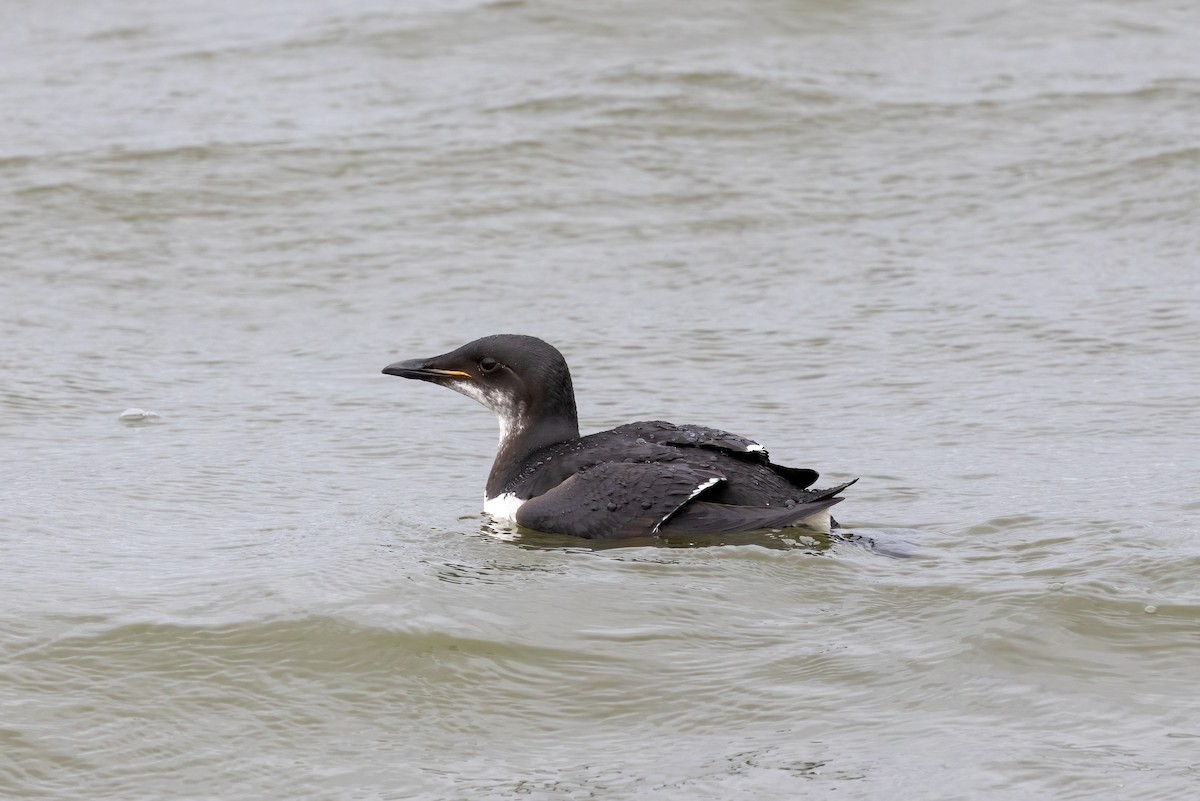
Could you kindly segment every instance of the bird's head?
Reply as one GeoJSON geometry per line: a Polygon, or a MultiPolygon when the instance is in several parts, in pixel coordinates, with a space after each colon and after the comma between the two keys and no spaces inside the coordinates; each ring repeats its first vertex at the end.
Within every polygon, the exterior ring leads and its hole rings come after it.
{"type": "Polygon", "coordinates": [[[577,415],[570,373],[564,358],[556,348],[533,336],[503,334],[481,338],[442,355],[393,363],[383,369],[383,373],[442,385],[474,399],[493,411],[500,420],[502,449],[507,440],[534,424],[559,436],[558,429],[565,429],[564,439],[578,436],[577,415]]]}

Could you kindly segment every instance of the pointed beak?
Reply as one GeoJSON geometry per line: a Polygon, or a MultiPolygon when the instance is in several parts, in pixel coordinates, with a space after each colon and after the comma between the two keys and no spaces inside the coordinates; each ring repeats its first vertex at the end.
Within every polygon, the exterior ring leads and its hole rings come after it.
{"type": "Polygon", "coordinates": [[[393,363],[382,369],[382,373],[407,378],[438,382],[450,378],[472,378],[469,373],[457,370],[444,369],[428,366],[430,360],[422,359],[414,359],[393,363]]]}

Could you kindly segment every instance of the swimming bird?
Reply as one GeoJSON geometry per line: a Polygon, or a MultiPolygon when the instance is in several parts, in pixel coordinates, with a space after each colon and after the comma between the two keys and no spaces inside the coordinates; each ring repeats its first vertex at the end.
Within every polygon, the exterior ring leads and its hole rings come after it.
{"type": "Polygon", "coordinates": [[[486,484],[484,512],[530,529],[591,539],[612,539],[700,533],[723,534],[802,525],[828,534],[832,521],[829,508],[843,500],[838,494],[856,480],[825,489],[809,489],[820,475],[814,470],[776,465],[759,443],[718,429],[656,421],[633,422],[581,438],[572,379],[565,359],[555,347],[533,336],[504,334],[484,337],[439,356],[396,362],[385,367],[382,373],[442,385],[476,400],[496,413],[501,428],[497,453],[486,484]]]}

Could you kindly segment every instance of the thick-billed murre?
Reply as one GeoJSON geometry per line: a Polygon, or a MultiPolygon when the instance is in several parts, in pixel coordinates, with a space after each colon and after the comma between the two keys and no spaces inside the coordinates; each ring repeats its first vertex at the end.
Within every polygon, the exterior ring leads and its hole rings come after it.
{"type": "Polygon", "coordinates": [[[695,533],[733,533],[800,525],[828,533],[832,521],[828,509],[843,499],[837,495],[856,480],[826,489],[808,489],[818,478],[817,471],[773,465],[762,445],[742,437],[707,427],[652,421],[631,423],[580,438],[572,380],[565,359],[557,349],[534,336],[495,335],[478,339],[444,355],[392,363],[382,373],[439,384],[475,399],[498,415],[500,426],[499,448],[486,485],[484,512],[531,529],[595,539],[695,533]]]}

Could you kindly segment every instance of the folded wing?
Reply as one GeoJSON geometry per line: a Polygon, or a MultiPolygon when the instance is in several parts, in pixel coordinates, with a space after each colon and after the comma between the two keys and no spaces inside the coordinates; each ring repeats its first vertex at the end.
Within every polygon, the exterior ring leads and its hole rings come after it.
{"type": "Polygon", "coordinates": [[[717,471],[675,462],[659,463],[627,463],[607,462],[592,466],[573,475],[552,489],[523,503],[516,512],[516,520],[519,525],[541,531],[595,539],[629,538],[655,535],[663,523],[690,501],[724,479],[717,471]]]}

